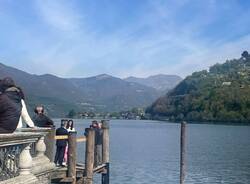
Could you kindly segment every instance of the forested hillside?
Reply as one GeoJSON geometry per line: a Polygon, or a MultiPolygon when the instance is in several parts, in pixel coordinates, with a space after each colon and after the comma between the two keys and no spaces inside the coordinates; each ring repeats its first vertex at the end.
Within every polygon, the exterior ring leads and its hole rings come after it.
{"type": "Polygon", "coordinates": [[[244,51],[241,58],[229,60],[222,64],[216,64],[209,69],[209,71],[205,70],[193,73],[192,75],[187,77],[171,91],[164,96],[160,98],[147,108],[146,112],[150,114],[154,118],[162,118],[179,121],[179,120],[200,121],[232,122],[250,123],[250,56],[247,51],[244,51]]]}

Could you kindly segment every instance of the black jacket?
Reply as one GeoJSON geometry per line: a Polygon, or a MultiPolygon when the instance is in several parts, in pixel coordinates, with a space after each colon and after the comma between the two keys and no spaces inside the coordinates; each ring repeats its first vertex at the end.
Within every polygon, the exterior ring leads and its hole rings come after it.
{"type": "Polygon", "coordinates": [[[103,130],[99,128],[94,128],[95,132],[95,145],[102,145],[103,141],[103,130]]]}
{"type": "Polygon", "coordinates": [[[45,115],[43,114],[36,114],[32,119],[35,125],[35,126],[40,127],[50,127],[54,125],[54,122],[49,118],[45,115]]]}
{"type": "Polygon", "coordinates": [[[15,131],[17,127],[21,113],[21,108],[14,102],[5,94],[0,92],[0,133],[11,133],[15,131]]]}
{"type": "MultiPolygon", "coordinates": [[[[64,128],[61,127],[56,130],[56,135],[68,135],[68,131],[64,128]]],[[[61,140],[57,140],[56,143],[57,146],[62,146],[63,147],[67,145],[67,141],[69,141],[67,139],[63,139],[61,140]]]]}

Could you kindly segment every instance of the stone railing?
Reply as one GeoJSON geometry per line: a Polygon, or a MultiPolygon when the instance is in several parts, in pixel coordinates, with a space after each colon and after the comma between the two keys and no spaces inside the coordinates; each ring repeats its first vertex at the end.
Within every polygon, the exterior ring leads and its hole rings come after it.
{"type": "Polygon", "coordinates": [[[46,146],[44,142],[45,137],[49,130],[50,129],[37,129],[33,130],[29,129],[21,129],[20,131],[9,134],[0,134],[0,184],[23,183],[27,184],[46,183],[50,183],[50,173],[55,167],[53,163],[45,156],[46,146]],[[31,155],[31,147],[33,147],[33,152],[31,155]]]}

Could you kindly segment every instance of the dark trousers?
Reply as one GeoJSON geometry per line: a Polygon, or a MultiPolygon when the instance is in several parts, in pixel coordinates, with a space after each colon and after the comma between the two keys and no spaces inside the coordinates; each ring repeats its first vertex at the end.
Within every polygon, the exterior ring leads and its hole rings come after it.
{"type": "Polygon", "coordinates": [[[56,164],[59,163],[57,164],[62,165],[65,151],[66,146],[57,146],[55,158],[54,163],[56,164]]]}
{"type": "Polygon", "coordinates": [[[102,164],[102,145],[95,145],[95,152],[94,163],[95,168],[96,167],[102,164]]]}

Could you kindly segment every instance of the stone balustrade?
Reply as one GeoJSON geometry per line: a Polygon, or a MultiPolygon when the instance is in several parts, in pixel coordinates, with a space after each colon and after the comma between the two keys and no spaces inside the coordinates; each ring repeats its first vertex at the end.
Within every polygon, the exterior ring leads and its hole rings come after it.
{"type": "Polygon", "coordinates": [[[54,163],[50,161],[46,155],[45,157],[46,146],[44,141],[45,137],[50,129],[38,128],[40,129],[21,129],[18,131],[11,134],[0,134],[0,184],[22,183],[29,184],[44,184],[50,183],[50,173],[55,167],[54,163]],[[34,150],[34,154],[31,154],[31,146],[34,150]]]}

